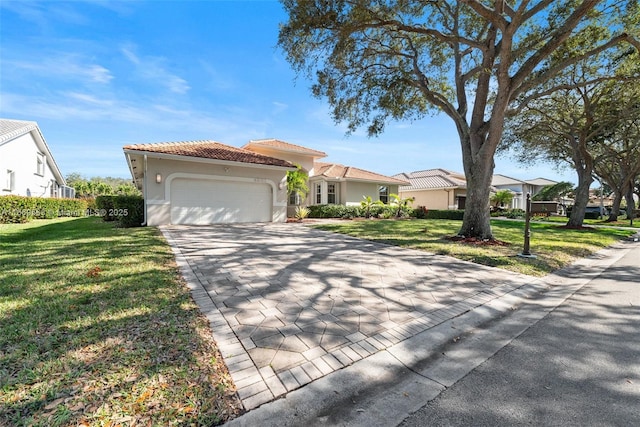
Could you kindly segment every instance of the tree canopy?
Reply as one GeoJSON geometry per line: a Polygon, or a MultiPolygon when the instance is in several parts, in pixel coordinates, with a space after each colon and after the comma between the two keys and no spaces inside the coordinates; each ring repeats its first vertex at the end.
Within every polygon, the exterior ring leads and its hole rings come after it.
{"type": "Polygon", "coordinates": [[[620,46],[639,45],[628,30],[637,29],[629,19],[637,17],[637,1],[584,1],[527,0],[517,1],[443,0],[421,1],[400,0],[384,2],[353,0],[332,0],[316,1],[282,0],[289,19],[280,28],[279,44],[295,70],[313,78],[312,94],[330,102],[333,118],[338,122],[346,122],[350,131],[366,126],[370,135],[379,135],[390,120],[416,120],[432,113],[445,113],[453,122],[459,135],[467,184],[466,208],[460,234],[471,237],[492,238],[488,208],[495,151],[502,137],[505,116],[518,110],[511,105],[519,98],[554,89],[544,85],[574,64],[620,46]],[[610,29],[606,38],[590,37],[597,29],[610,29]],[[553,53],[562,51],[562,60],[553,60],[553,53]]]}

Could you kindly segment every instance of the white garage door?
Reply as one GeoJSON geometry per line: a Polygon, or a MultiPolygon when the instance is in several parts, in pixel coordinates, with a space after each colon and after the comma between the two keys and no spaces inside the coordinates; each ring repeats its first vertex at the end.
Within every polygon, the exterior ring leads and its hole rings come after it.
{"type": "Polygon", "coordinates": [[[272,222],[272,201],[271,188],[268,184],[236,181],[226,181],[180,178],[172,181],[171,186],[171,224],[185,224],[204,225],[218,223],[262,222],[272,222]]]}

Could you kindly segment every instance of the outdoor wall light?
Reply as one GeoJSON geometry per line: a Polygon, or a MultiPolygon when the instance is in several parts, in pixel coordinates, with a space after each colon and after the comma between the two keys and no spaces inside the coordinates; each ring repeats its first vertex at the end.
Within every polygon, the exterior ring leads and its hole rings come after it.
{"type": "Polygon", "coordinates": [[[156,183],[160,184],[162,181],[162,175],[159,173],[157,173],[156,176],[156,183]]]}

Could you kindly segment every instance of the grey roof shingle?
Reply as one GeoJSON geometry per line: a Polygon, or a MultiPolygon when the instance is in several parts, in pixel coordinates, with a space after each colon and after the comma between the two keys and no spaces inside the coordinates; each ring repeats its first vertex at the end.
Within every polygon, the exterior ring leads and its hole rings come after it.
{"type": "Polygon", "coordinates": [[[32,121],[27,121],[7,119],[0,119],[0,143],[10,140],[27,133],[38,128],[37,123],[32,121]]]}
{"type": "Polygon", "coordinates": [[[402,186],[398,189],[401,191],[422,190],[448,188],[466,188],[466,181],[461,174],[443,169],[438,168],[394,175],[394,178],[403,179],[410,182],[411,185],[407,186],[402,186]]]}

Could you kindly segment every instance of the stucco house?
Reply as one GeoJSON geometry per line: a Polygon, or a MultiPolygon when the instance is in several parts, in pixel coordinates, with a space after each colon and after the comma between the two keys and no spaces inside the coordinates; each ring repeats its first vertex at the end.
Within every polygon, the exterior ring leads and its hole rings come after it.
{"type": "Polygon", "coordinates": [[[136,186],[143,192],[145,203],[145,223],[149,225],[176,224],[188,224],[203,225],[215,223],[252,222],[282,222],[286,220],[287,197],[286,186],[286,172],[295,169],[294,165],[287,161],[213,141],[189,141],[164,143],[128,145],[124,147],[124,153],[136,186]]]}
{"type": "Polygon", "coordinates": [[[407,184],[405,180],[386,176],[359,168],[333,163],[320,162],[317,160],[326,157],[327,153],[274,139],[251,140],[243,148],[286,160],[301,167],[309,176],[309,193],[305,200],[296,200],[295,195],[291,196],[289,200],[289,216],[291,216],[296,205],[342,204],[347,205],[359,205],[364,197],[369,196],[375,201],[379,200],[385,203],[389,202],[390,194],[398,194],[400,185],[407,184]]]}
{"type": "Polygon", "coordinates": [[[512,200],[510,208],[517,209],[525,209],[526,205],[526,194],[530,193],[532,197],[541,191],[545,186],[557,184],[558,182],[543,178],[539,178],[528,180],[520,180],[499,174],[495,174],[492,179],[492,185],[497,190],[510,190],[514,196],[512,200]]]}
{"type": "Polygon", "coordinates": [[[61,197],[71,198],[75,197],[75,191],[66,185],[66,181],[60,171],[37,123],[33,121],[28,121],[5,119],[0,119],[0,196],[12,195],[42,197],[61,197]]]}
{"type": "Polygon", "coordinates": [[[364,196],[371,196],[373,200],[388,202],[389,194],[398,193],[398,187],[406,181],[343,165],[322,163],[315,161],[326,156],[324,152],[274,139],[251,140],[241,148],[234,147],[213,141],[200,141],[126,145],[123,149],[136,186],[143,192],[145,203],[145,222],[149,225],[174,224],[201,224],[248,222],[284,222],[288,215],[292,217],[295,205],[328,204],[359,204],[364,196]],[[287,195],[286,180],[286,171],[295,170],[298,165],[308,174],[310,191],[305,200],[297,200],[287,195]]]}
{"type": "Polygon", "coordinates": [[[409,182],[409,185],[400,186],[399,190],[401,198],[414,198],[413,207],[424,207],[428,209],[447,210],[464,209],[466,198],[466,180],[464,174],[443,169],[437,168],[394,175],[394,178],[403,179],[409,182]]]}
{"type": "MultiPolygon", "coordinates": [[[[408,180],[410,185],[399,187],[401,198],[416,197],[413,206],[422,206],[428,209],[464,209],[466,198],[466,179],[464,174],[442,169],[430,169],[408,173],[401,173],[393,176],[396,178],[408,180]]],[[[542,190],[545,186],[556,184],[556,182],[545,178],[538,178],[530,180],[519,180],[503,175],[497,174],[492,177],[491,192],[495,192],[506,189],[512,192],[514,196],[510,208],[525,209],[526,196],[528,192],[533,196],[542,190]]]]}

